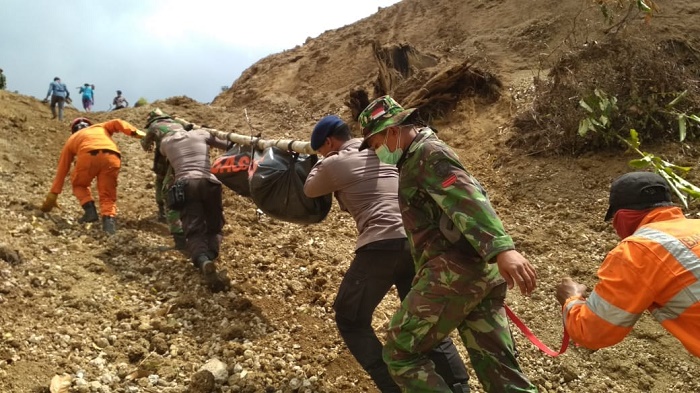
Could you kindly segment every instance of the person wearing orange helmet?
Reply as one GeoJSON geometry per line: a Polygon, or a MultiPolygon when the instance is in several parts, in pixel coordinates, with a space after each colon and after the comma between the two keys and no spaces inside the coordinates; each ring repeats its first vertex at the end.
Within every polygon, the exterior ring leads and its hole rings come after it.
{"type": "Polygon", "coordinates": [[[77,157],[75,166],[71,174],[73,193],[78,199],[84,210],[84,215],[77,221],[81,223],[94,222],[100,220],[90,190],[92,179],[97,179],[97,186],[103,230],[109,234],[114,234],[116,230],[115,218],[116,214],[117,180],[121,164],[121,153],[111,136],[115,133],[120,132],[132,137],[141,138],[145,134],[126,121],[115,119],[103,123],[93,124],[88,118],[80,117],[73,120],[70,124],[72,134],[65,143],[60,156],[56,175],[51,188],[41,207],[41,211],[48,212],[58,206],[57,199],[62,190],[64,182],[73,161],[77,157]]]}

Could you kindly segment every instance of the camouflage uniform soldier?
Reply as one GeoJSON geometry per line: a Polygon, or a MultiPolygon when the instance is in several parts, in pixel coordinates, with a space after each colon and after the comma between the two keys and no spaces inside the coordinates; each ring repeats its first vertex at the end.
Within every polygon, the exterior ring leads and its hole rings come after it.
{"type": "Polygon", "coordinates": [[[468,173],[452,150],[427,127],[421,127],[406,121],[414,109],[405,110],[388,95],[374,100],[358,117],[365,137],[360,149],[371,147],[383,163],[397,165],[399,172],[399,200],[404,227],[407,233],[416,267],[416,276],[412,288],[391,320],[383,356],[395,381],[407,392],[450,392],[450,388],[435,371],[435,366],[426,355],[437,343],[456,329],[465,345],[479,381],[487,392],[537,392],[536,388],[522,372],[514,355],[514,347],[504,309],[506,289],[517,283],[522,293],[528,296],[536,286],[536,273],[529,261],[516,251],[512,240],[503,227],[479,182],[468,173]]]}
{"type": "Polygon", "coordinates": [[[159,107],[149,113],[146,124],[147,134],[141,141],[142,148],[147,151],[151,151],[155,145],[153,168],[152,168],[156,175],[155,186],[155,197],[158,207],[158,215],[159,221],[168,223],[170,233],[171,233],[175,242],[175,248],[179,250],[184,250],[186,245],[184,233],[180,219],[180,215],[179,211],[167,209],[166,204],[166,197],[167,191],[174,183],[174,176],[173,171],[166,158],[160,151],[160,143],[164,135],[170,132],[183,129],[188,130],[192,129],[192,124],[178,118],[174,118],[163,112],[159,107]]]}

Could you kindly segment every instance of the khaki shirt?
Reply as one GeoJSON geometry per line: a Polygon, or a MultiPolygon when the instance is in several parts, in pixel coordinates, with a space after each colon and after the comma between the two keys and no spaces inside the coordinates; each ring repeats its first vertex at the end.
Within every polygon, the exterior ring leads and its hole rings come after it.
{"type": "Polygon", "coordinates": [[[311,171],[304,185],[304,193],[311,198],[334,193],[341,209],[350,213],[354,219],[359,233],[356,245],[356,249],[373,242],[384,240],[406,238],[398,202],[398,172],[395,167],[381,163],[372,150],[357,151],[362,139],[353,139],[343,144],[337,154],[330,155],[317,163],[311,171]]]}

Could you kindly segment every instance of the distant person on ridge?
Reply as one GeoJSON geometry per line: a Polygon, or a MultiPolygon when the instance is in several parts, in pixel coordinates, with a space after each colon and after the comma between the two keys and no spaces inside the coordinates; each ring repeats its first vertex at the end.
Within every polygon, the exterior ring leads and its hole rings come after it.
{"type": "Polygon", "coordinates": [[[6,78],[4,74],[2,69],[0,69],[0,90],[2,90],[6,89],[6,78]]]}
{"type": "Polygon", "coordinates": [[[59,121],[63,121],[63,110],[67,99],[69,99],[70,94],[65,84],[61,82],[60,77],[55,77],[52,83],[51,81],[47,94],[47,95],[44,101],[48,101],[49,96],[51,99],[50,104],[53,117],[51,118],[56,119],[57,115],[59,121]],[[56,106],[58,106],[58,115],[56,112],[56,106]]]}
{"type": "Polygon", "coordinates": [[[83,107],[86,112],[91,112],[91,108],[94,103],[93,87],[90,84],[86,83],[81,87],[79,89],[79,93],[82,94],[82,101],[83,107]]]}
{"type": "MultiPolygon", "coordinates": [[[[398,183],[398,172],[395,166],[380,163],[376,155],[369,151],[357,151],[362,139],[352,139],[348,125],[336,116],[326,116],[317,123],[311,135],[311,148],[324,156],[313,168],[305,181],[304,193],[311,198],[333,193],[341,209],[350,213],[355,220],[358,232],[355,255],[338,289],[333,306],[337,328],[352,355],[368,374],[382,393],[399,393],[400,389],[390,376],[388,369],[382,358],[382,345],[372,326],[372,316],[378,305],[394,284],[402,301],[408,293],[415,275],[413,260],[402,222],[397,195],[398,183]]],[[[446,337],[428,354],[436,366],[436,370],[455,393],[469,393],[467,370],[451,339],[446,337]]]]}
{"type": "Polygon", "coordinates": [[[115,215],[116,217],[117,180],[121,165],[121,153],[111,136],[115,133],[120,132],[133,137],[142,138],[144,134],[128,122],[117,119],[93,125],[89,119],[81,117],[73,120],[70,125],[72,135],[67,140],[62,150],[59,160],[56,175],[50,191],[41,207],[41,211],[48,212],[57,206],[57,199],[63,188],[65,179],[71,168],[74,158],[77,157],[71,176],[73,193],[78,199],[84,211],[84,215],[77,221],[81,223],[98,221],[99,217],[90,191],[92,180],[96,178],[98,191],[103,230],[109,234],[114,234],[116,230],[115,215]]]}
{"type": "Polygon", "coordinates": [[[127,108],[129,104],[128,102],[122,94],[122,90],[118,90],[116,91],[117,95],[113,100],[113,106],[114,106],[113,110],[124,109],[122,108],[127,108]]]}

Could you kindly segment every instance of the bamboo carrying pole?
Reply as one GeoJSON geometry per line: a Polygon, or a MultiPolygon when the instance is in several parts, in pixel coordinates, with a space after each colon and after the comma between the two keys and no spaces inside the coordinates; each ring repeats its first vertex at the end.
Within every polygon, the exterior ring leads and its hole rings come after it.
{"type": "MultiPolygon", "coordinates": [[[[267,140],[257,137],[238,134],[231,132],[224,132],[212,128],[204,127],[191,123],[194,128],[206,130],[216,137],[220,139],[228,140],[239,145],[252,146],[259,150],[264,150],[265,148],[273,146],[283,150],[289,150],[303,154],[318,154],[311,147],[309,142],[305,142],[288,139],[267,140]]],[[[246,108],[244,112],[245,117],[252,134],[254,131],[246,108]]],[[[178,119],[185,122],[190,123],[183,119],[178,119]]]]}
{"type": "Polygon", "coordinates": [[[231,132],[225,132],[214,129],[201,127],[196,127],[207,131],[218,138],[231,141],[240,145],[251,145],[260,150],[273,146],[283,150],[289,150],[304,154],[317,154],[311,147],[309,142],[305,142],[289,139],[266,140],[264,139],[238,134],[231,132]]]}

